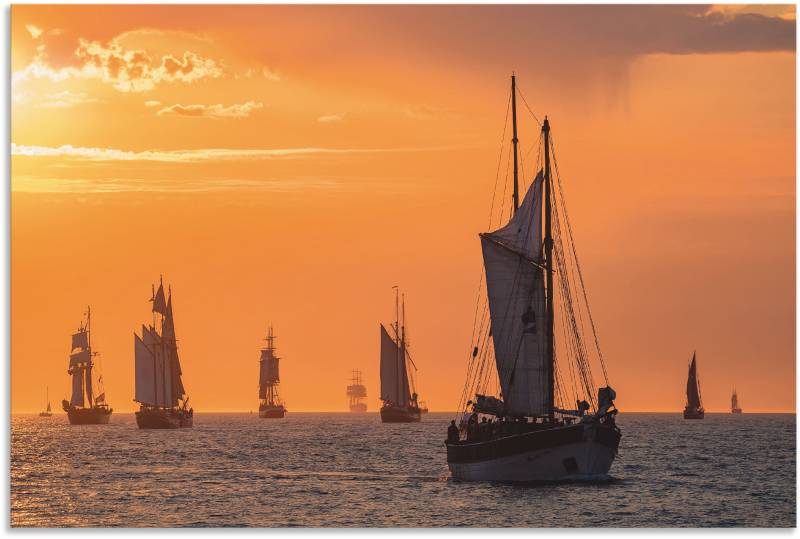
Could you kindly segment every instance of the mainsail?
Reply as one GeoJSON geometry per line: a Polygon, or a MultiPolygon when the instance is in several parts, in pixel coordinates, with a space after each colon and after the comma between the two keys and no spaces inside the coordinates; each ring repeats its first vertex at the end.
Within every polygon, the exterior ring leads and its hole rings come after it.
{"type": "Polygon", "coordinates": [[[697,409],[701,407],[701,400],[699,390],[699,384],[697,376],[696,358],[694,353],[689,369],[689,372],[687,382],[687,407],[697,409]]]}
{"type": "Polygon", "coordinates": [[[398,344],[388,333],[381,323],[381,399],[399,406],[406,406],[411,399],[408,376],[405,359],[406,352],[404,343],[398,344]]]}
{"type": "Polygon", "coordinates": [[[70,400],[70,405],[78,407],[83,407],[85,403],[85,398],[88,399],[88,405],[91,406],[93,401],[93,394],[91,372],[92,374],[92,354],[90,344],[89,326],[90,320],[90,314],[87,314],[87,326],[81,326],[78,332],[72,335],[72,347],[70,357],[68,372],[72,378],[72,390],[70,400]]]}
{"type": "Polygon", "coordinates": [[[481,234],[481,238],[496,364],[503,398],[510,415],[543,416],[548,414],[548,380],[550,364],[547,357],[546,306],[544,275],[542,264],[542,196],[543,174],[541,170],[528,190],[520,208],[505,226],[493,232],[481,234]]]}

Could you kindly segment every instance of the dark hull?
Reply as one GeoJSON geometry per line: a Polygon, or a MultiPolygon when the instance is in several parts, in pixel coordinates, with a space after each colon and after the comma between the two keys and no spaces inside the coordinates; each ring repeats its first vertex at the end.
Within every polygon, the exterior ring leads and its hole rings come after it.
{"type": "Polygon", "coordinates": [[[733,410],[732,408],[732,413],[735,414],[741,414],[742,412],[743,411],[739,408],[734,408],[733,410]]]}
{"type": "Polygon", "coordinates": [[[685,419],[704,419],[704,409],[685,409],[683,415],[685,419]]]}
{"type": "Polygon", "coordinates": [[[187,411],[172,409],[165,410],[155,409],[142,409],[135,413],[137,424],[140,429],[167,429],[190,428],[193,426],[193,411],[187,411]]]}
{"type": "Polygon", "coordinates": [[[421,413],[419,408],[412,407],[404,408],[406,407],[384,406],[380,411],[382,423],[402,423],[421,422],[421,413]]]}
{"type": "Polygon", "coordinates": [[[284,418],[286,411],[285,407],[281,406],[268,406],[259,408],[259,418],[268,418],[275,419],[284,418]]]}
{"type": "Polygon", "coordinates": [[[367,405],[362,403],[358,404],[352,405],[350,407],[350,412],[353,413],[363,413],[367,412],[367,405]]]}
{"type": "Polygon", "coordinates": [[[75,425],[102,424],[108,424],[113,410],[105,407],[97,407],[93,408],[69,408],[65,410],[67,413],[70,424],[75,425]]]}
{"type": "Polygon", "coordinates": [[[613,425],[595,423],[543,428],[484,441],[447,443],[447,461],[453,477],[460,480],[477,481],[525,482],[573,480],[597,480],[606,478],[617,452],[621,438],[621,432],[613,425]]]}

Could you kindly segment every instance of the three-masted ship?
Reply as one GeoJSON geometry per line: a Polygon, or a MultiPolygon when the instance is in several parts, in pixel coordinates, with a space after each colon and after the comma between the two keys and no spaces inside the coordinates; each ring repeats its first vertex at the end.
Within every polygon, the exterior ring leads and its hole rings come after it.
{"type": "Polygon", "coordinates": [[[408,364],[414,365],[409,356],[405,322],[404,298],[402,309],[402,321],[399,297],[399,292],[396,287],[396,322],[391,326],[392,336],[381,323],[380,327],[381,343],[380,356],[381,398],[383,404],[380,410],[381,420],[385,423],[398,423],[419,422],[421,418],[421,411],[417,401],[417,394],[413,389],[413,377],[409,374],[408,364]]]}
{"type": "Polygon", "coordinates": [[[276,355],[276,349],[274,345],[275,338],[272,327],[270,325],[266,339],[267,346],[261,350],[259,381],[259,418],[284,418],[286,409],[280,398],[278,391],[278,387],[280,382],[279,371],[279,362],[280,358],[276,355]]]}
{"type": "MultiPolygon", "coordinates": [[[[549,120],[545,117],[540,138],[539,170],[519,204],[516,80],[512,74],[510,102],[513,131],[513,191],[510,221],[496,230],[480,234],[488,308],[476,310],[476,330],[461,404],[461,427],[450,427],[446,443],[448,467],[456,480],[516,482],[605,479],[616,456],[622,434],[615,423],[614,390],[607,386],[608,380],[577,257],[556,162],[554,179],[550,166],[554,158],[549,120]],[[595,392],[590,360],[601,362],[606,385],[595,392]],[[561,324],[556,348],[555,322],[561,324]]],[[[482,305],[483,295],[479,293],[478,306],[482,305]]]]}
{"type": "Polygon", "coordinates": [[[734,387],[731,399],[731,414],[741,414],[742,410],[739,404],[738,395],[736,390],[734,387]]]}
{"type": "Polygon", "coordinates": [[[689,368],[686,391],[687,402],[683,414],[685,419],[704,419],[704,409],[702,405],[699,383],[697,372],[696,353],[694,353],[689,368]]]}
{"type": "Polygon", "coordinates": [[[92,374],[94,366],[93,358],[96,353],[92,351],[91,342],[91,309],[87,308],[85,325],[82,320],[78,332],[72,335],[72,342],[68,372],[72,379],[72,392],[69,400],[65,399],[62,402],[62,408],[67,413],[70,424],[107,424],[113,411],[105,401],[105,393],[102,389],[102,375],[98,381],[100,392],[95,397],[92,374]]]}
{"type": "Polygon", "coordinates": [[[366,388],[363,384],[361,371],[354,370],[348,386],[346,392],[348,398],[349,410],[353,413],[365,413],[367,410],[367,404],[363,401],[367,396],[366,388]]]}
{"type": "Polygon", "coordinates": [[[41,417],[51,417],[52,415],[52,411],[51,404],[49,398],[49,387],[46,387],[46,407],[45,411],[40,412],[39,415],[41,417]]]}
{"type": "Polygon", "coordinates": [[[154,286],[151,298],[153,320],[152,325],[142,325],[141,337],[134,332],[135,372],[135,401],[140,404],[140,408],[135,414],[138,427],[142,429],[171,429],[193,427],[193,409],[188,406],[189,400],[182,381],[182,371],[178,353],[171,297],[171,286],[167,295],[164,291],[162,279],[156,292],[154,286]]]}

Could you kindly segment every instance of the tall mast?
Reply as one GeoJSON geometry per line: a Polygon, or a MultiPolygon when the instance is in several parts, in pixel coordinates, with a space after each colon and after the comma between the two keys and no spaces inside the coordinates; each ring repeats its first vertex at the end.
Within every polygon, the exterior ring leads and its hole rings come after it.
{"type": "Polygon", "coordinates": [[[547,411],[550,421],[554,421],[554,407],[555,403],[554,394],[555,379],[554,374],[555,365],[554,350],[554,323],[553,300],[554,291],[553,284],[553,263],[552,256],[553,250],[552,227],[552,216],[550,154],[550,125],[546,116],[542,129],[544,138],[545,184],[545,249],[546,295],[546,311],[547,315],[546,326],[546,357],[548,362],[547,411]]]}
{"type": "Polygon", "coordinates": [[[85,380],[88,398],[88,404],[91,409],[93,403],[93,395],[91,375],[92,365],[91,336],[91,313],[90,306],[87,306],[87,325],[86,329],[87,333],[87,338],[88,360],[85,369],[85,380]]]}
{"type": "MultiPolygon", "coordinates": [[[[395,328],[397,352],[396,352],[397,392],[398,401],[401,399],[402,387],[401,378],[402,374],[400,370],[401,368],[401,360],[400,356],[401,352],[400,319],[399,294],[399,287],[395,286],[396,296],[396,319],[395,328]]],[[[395,405],[400,406],[400,402],[395,403],[395,405]]]]}
{"type": "Polygon", "coordinates": [[[511,82],[512,80],[512,116],[513,136],[512,140],[513,144],[513,152],[514,156],[513,163],[513,212],[516,214],[519,204],[518,173],[518,144],[517,129],[516,106],[516,91],[515,76],[512,72],[511,82]]]}

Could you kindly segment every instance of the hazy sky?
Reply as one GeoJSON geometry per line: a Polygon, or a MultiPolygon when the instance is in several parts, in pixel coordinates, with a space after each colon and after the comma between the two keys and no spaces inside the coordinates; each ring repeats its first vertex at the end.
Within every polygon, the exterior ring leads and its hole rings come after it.
{"type": "MultiPolygon", "coordinates": [[[[351,369],[362,369],[372,411],[378,408],[378,323],[392,321],[396,283],[406,292],[409,329],[422,397],[433,410],[452,410],[463,388],[481,263],[478,235],[487,227],[512,70],[533,113],[551,120],[576,240],[611,381],[621,410],[681,410],[688,362],[696,348],[706,409],[726,410],[733,385],[745,411],[793,411],[795,407],[795,15],[793,6],[116,6],[17,6],[12,7],[12,222],[11,227],[12,411],[42,409],[46,384],[55,403],[68,394],[69,337],[89,304],[109,402],[118,411],[133,411],[133,332],[150,319],[150,289],[161,273],[171,285],[186,386],[196,411],[256,409],[259,348],[270,322],[275,328],[282,365],[282,393],[290,411],[346,409],[345,388],[351,369]]],[[[520,140],[525,156],[538,137],[538,127],[520,102],[520,140]]],[[[535,166],[526,160],[525,182],[535,166]]]]}

